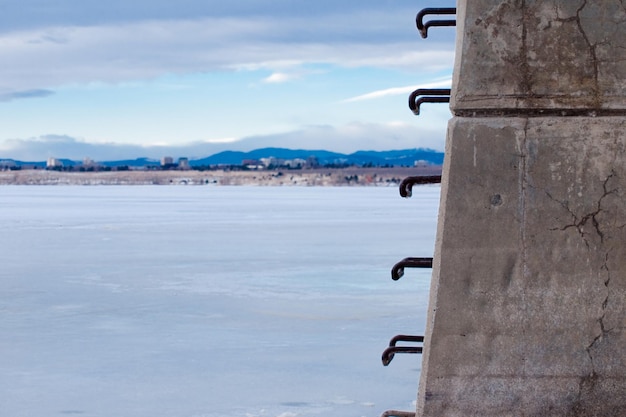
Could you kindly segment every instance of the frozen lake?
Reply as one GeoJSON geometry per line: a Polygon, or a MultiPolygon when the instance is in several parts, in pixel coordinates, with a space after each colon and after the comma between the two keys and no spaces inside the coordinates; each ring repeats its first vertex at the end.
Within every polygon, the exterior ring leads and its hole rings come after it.
{"type": "Polygon", "coordinates": [[[378,416],[385,409],[414,409],[421,359],[420,355],[398,355],[388,367],[382,367],[380,356],[391,337],[397,334],[423,334],[431,270],[410,270],[396,283],[389,278],[392,265],[406,256],[433,256],[440,187],[434,186],[415,187],[412,199],[401,199],[396,188],[213,187],[155,186],[68,187],[6,186],[0,188],[0,369],[1,415],[13,417],[39,416],[120,417],[222,417],[378,416]]]}

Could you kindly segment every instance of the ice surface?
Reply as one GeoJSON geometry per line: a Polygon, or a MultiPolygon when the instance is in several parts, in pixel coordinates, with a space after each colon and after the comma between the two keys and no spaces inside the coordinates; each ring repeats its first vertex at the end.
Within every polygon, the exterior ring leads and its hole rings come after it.
{"type": "Polygon", "coordinates": [[[379,358],[390,338],[399,333],[422,334],[424,326],[430,270],[409,270],[399,282],[390,280],[391,265],[407,256],[432,256],[440,187],[415,187],[412,199],[400,199],[396,188],[309,188],[117,186],[109,187],[6,187],[0,188],[0,387],[2,416],[86,416],[214,417],[377,416],[387,408],[414,408],[421,358],[416,355],[398,355],[389,367],[383,367],[379,358]]]}

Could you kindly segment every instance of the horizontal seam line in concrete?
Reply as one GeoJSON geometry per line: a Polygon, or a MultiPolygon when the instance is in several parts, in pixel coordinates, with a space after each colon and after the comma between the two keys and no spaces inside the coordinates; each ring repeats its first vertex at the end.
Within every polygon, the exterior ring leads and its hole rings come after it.
{"type": "Polygon", "coordinates": [[[500,108],[498,109],[473,109],[451,110],[454,116],[463,117],[549,117],[553,116],[558,117],[626,117],[626,109],[571,109],[565,108],[543,109],[516,109],[500,108]]]}

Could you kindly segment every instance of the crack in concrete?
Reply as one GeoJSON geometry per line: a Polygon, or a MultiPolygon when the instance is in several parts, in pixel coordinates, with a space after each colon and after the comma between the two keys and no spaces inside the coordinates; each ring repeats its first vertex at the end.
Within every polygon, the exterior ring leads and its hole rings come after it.
{"type": "Polygon", "coordinates": [[[521,90],[527,95],[532,95],[531,80],[531,75],[530,66],[528,60],[527,29],[528,24],[528,17],[526,11],[526,2],[527,1],[523,0],[521,4],[522,10],[524,11],[522,15],[522,35],[521,42],[520,57],[519,61],[521,64],[521,90]]]}
{"type": "Polygon", "coordinates": [[[608,263],[609,263],[610,251],[605,254],[604,262],[601,268],[602,270],[606,271],[606,277],[603,283],[606,289],[606,296],[602,303],[602,313],[598,319],[598,323],[600,327],[600,334],[594,338],[591,344],[587,348],[587,352],[592,359],[591,350],[598,341],[599,341],[606,335],[614,329],[607,329],[604,322],[606,315],[606,311],[609,303],[610,295],[610,286],[612,278],[611,272],[608,263]]]}
{"type": "MultiPolygon", "coordinates": [[[[522,137],[519,146],[519,158],[520,158],[518,183],[519,191],[519,201],[520,231],[521,254],[522,274],[524,278],[528,277],[530,273],[528,266],[527,233],[527,228],[526,224],[527,220],[526,215],[527,208],[526,208],[528,189],[528,134],[530,121],[527,117],[524,124],[522,137]]],[[[524,317],[528,317],[528,307],[526,301],[526,292],[522,291],[521,297],[522,297],[521,307],[523,310],[524,317]]],[[[522,374],[527,375],[527,362],[523,360],[523,367],[522,374]]],[[[526,328],[527,324],[522,326],[522,338],[526,339],[526,328]]]]}
{"type": "Polygon", "coordinates": [[[596,383],[599,378],[594,370],[590,375],[582,377],[579,383],[579,386],[577,396],[571,407],[571,411],[569,415],[573,417],[580,416],[580,417],[587,416],[588,412],[583,405],[583,393],[592,391],[596,383]]]}
{"type": "Polygon", "coordinates": [[[548,191],[545,191],[548,197],[552,200],[560,204],[563,208],[567,210],[574,220],[573,223],[566,225],[561,228],[553,228],[549,230],[553,231],[558,230],[563,231],[572,228],[576,228],[586,245],[588,249],[591,248],[586,236],[588,235],[584,229],[588,222],[590,221],[596,233],[600,238],[600,244],[604,243],[605,236],[601,229],[597,216],[602,212],[602,201],[609,195],[617,193],[618,189],[616,188],[608,190],[608,183],[616,174],[612,172],[603,182],[603,194],[596,203],[596,210],[586,214],[579,218],[577,214],[572,211],[567,201],[561,201],[552,196],[548,191]]]}
{"type": "MultiPolygon", "coordinates": [[[[595,348],[612,329],[607,329],[605,321],[608,306],[610,301],[611,294],[610,287],[613,279],[609,264],[611,251],[610,249],[605,252],[603,262],[600,268],[606,275],[602,282],[606,292],[606,294],[601,304],[601,310],[597,321],[599,328],[599,332],[593,339],[585,349],[591,369],[588,375],[581,376],[579,383],[577,395],[570,410],[572,416],[584,416],[587,411],[583,403],[585,396],[594,391],[597,383],[602,376],[597,373],[593,352],[595,348]]],[[[573,217],[574,222],[561,228],[550,229],[553,230],[566,230],[573,227],[576,228],[586,244],[587,248],[590,248],[589,242],[583,229],[588,222],[591,222],[597,234],[600,238],[600,243],[603,244],[605,237],[601,229],[597,216],[603,211],[602,204],[604,199],[610,195],[618,193],[618,188],[609,188],[609,183],[616,175],[613,170],[602,183],[603,191],[602,195],[598,200],[594,211],[579,218],[570,207],[567,201],[561,201],[555,198],[546,190],[546,193],[550,199],[560,204],[573,217]]],[[[619,227],[622,229],[625,225],[619,227]]]]}
{"type": "Polygon", "coordinates": [[[618,0],[621,6],[625,13],[626,13],[626,2],[625,4],[624,0],[618,0]]]}
{"type": "Polygon", "coordinates": [[[608,305],[609,301],[610,293],[609,289],[611,281],[611,272],[608,265],[610,251],[605,254],[605,260],[602,269],[606,271],[607,276],[604,282],[605,287],[607,290],[607,294],[605,299],[602,304],[602,309],[603,313],[599,320],[603,333],[608,332],[604,325],[604,319],[606,315],[606,309],[608,305]]]}
{"type": "Polygon", "coordinates": [[[597,320],[600,327],[600,332],[585,349],[591,366],[591,372],[587,375],[581,377],[579,383],[579,387],[576,400],[574,401],[572,409],[573,415],[577,415],[584,412],[582,405],[583,396],[586,392],[590,392],[594,390],[596,382],[601,378],[596,369],[593,354],[592,352],[594,348],[612,329],[607,329],[604,322],[606,315],[606,310],[609,302],[610,294],[610,286],[612,277],[610,269],[608,265],[610,255],[610,251],[605,254],[604,262],[601,269],[606,271],[606,277],[603,283],[606,289],[606,296],[602,303],[602,313],[597,320]]]}
{"type": "Polygon", "coordinates": [[[520,224],[522,233],[521,237],[523,262],[524,268],[526,268],[526,254],[527,250],[526,241],[526,210],[527,188],[528,184],[527,175],[527,141],[529,125],[530,120],[527,118],[524,123],[522,142],[520,145],[520,151],[519,155],[520,159],[519,187],[520,191],[519,196],[520,224]]]}
{"type": "Polygon", "coordinates": [[[584,0],[582,5],[577,9],[576,16],[576,22],[580,32],[588,47],[591,57],[593,66],[594,80],[594,85],[593,90],[595,107],[601,107],[601,101],[599,79],[599,62],[596,49],[597,45],[592,44],[589,37],[586,33],[581,20],[581,14],[584,9],[587,5],[587,0],[584,0]]]}

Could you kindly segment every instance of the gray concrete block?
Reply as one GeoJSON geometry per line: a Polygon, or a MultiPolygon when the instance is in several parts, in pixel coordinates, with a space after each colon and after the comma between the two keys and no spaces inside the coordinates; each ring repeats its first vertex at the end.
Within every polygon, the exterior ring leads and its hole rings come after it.
{"type": "Polygon", "coordinates": [[[482,118],[454,118],[449,125],[431,295],[418,403],[418,416],[626,416],[626,157],[626,119],[618,117],[532,117],[482,118]]]}
{"type": "Polygon", "coordinates": [[[480,115],[486,110],[509,114],[577,114],[623,112],[626,108],[626,6],[621,0],[472,0],[468,8],[468,0],[459,0],[457,10],[457,54],[450,108],[458,116],[480,115]]]}

